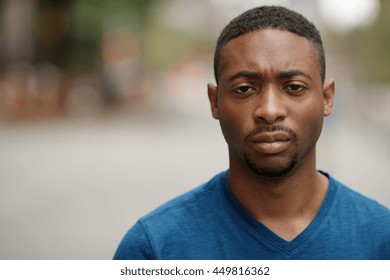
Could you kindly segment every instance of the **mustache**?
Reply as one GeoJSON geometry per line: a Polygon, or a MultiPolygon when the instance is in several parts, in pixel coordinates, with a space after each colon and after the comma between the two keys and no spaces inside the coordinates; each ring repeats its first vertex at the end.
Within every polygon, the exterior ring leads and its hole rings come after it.
{"type": "Polygon", "coordinates": [[[247,133],[246,137],[244,138],[247,140],[252,137],[258,134],[265,132],[275,132],[280,131],[287,132],[295,141],[297,138],[297,133],[292,129],[285,126],[279,125],[273,125],[269,126],[263,126],[254,128],[254,129],[247,133]]]}

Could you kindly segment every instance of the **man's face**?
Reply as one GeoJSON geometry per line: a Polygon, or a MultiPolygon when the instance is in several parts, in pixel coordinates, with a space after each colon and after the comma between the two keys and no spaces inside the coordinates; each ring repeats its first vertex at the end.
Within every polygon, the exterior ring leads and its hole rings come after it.
{"type": "Polygon", "coordinates": [[[287,174],[302,163],[310,158],[315,161],[315,146],[322,129],[323,117],[331,113],[334,93],[334,82],[330,81],[322,85],[317,55],[314,48],[305,38],[286,31],[271,29],[266,29],[245,34],[230,41],[224,48],[221,55],[221,68],[218,88],[209,84],[209,95],[213,116],[219,120],[224,137],[228,144],[231,168],[235,166],[243,166],[248,167],[257,174],[266,177],[279,177],[287,174]]]}

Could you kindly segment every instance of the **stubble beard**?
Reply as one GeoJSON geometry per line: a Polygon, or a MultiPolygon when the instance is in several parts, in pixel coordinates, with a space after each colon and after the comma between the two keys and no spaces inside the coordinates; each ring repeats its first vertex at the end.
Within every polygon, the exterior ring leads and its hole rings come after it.
{"type": "MultiPolygon", "coordinates": [[[[280,178],[285,176],[291,172],[295,167],[298,163],[300,158],[300,154],[297,150],[290,158],[284,160],[282,163],[268,164],[264,162],[254,161],[250,156],[245,150],[236,149],[240,158],[244,161],[247,167],[253,172],[257,175],[262,177],[269,178],[280,178]]],[[[296,142],[298,137],[295,131],[285,126],[276,125],[269,126],[257,127],[248,133],[245,138],[245,142],[251,141],[250,139],[257,134],[264,132],[268,132],[283,131],[288,133],[291,137],[291,141],[296,142]]],[[[272,157],[272,155],[269,156],[272,157]]]]}
{"type": "MultiPolygon", "coordinates": [[[[283,160],[283,162],[269,164],[265,158],[264,161],[258,159],[254,159],[242,146],[236,143],[232,143],[229,146],[229,156],[235,158],[235,161],[240,162],[252,171],[256,175],[263,178],[276,179],[285,177],[293,171],[310,152],[315,146],[321,131],[320,127],[318,135],[315,139],[312,144],[307,146],[305,150],[296,150],[290,157],[283,160]]],[[[274,125],[276,126],[259,127],[253,130],[248,133],[245,138],[245,141],[250,141],[250,138],[255,135],[264,131],[270,132],[279,131],[277,130],[288,132],[291,136],[291,140],[296,144],[298,140],[298,137],[296,132],[286,127],[274,125]]]]}
{"type": "Polygon", "coordinates": [[[243,158],[245,163],[249,169],[257,175],[261,177],[268,178],[280,178],[285,176],[291,172],[297,164],[299,160],[298,154],[294,154],[285,164],[283,164],[277,166],[263,165],[260,163],[256,163],[252,160],[250,158],[247,153],[243,153],[243,158]]]}

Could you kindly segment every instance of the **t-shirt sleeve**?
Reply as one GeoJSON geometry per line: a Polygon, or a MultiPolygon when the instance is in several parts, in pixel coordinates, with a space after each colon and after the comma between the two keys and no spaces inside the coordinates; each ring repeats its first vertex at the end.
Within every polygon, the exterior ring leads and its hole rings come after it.
{"type": "Polygon", "coordinates": [[[113,258],[115,260],[149,260],[154,259],[153,253],[147,233],[143,225],[142,221],[138,221],[126,234],[120,243],[117,249],[113,258]]]}

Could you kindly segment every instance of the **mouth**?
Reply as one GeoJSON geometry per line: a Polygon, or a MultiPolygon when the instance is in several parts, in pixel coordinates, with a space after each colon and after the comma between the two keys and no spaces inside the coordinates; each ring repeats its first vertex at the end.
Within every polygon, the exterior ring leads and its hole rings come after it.
{"type": "Polygon", "coordinates": [[[276,154],[280,153],[288,148],[291,142],[292,137],[289,133],[282,131],[278,131],[276,132],[264,132],[257,134],[250,139],[253,144],[255,149],[262,153],[267,154],[276,154]]]}
{"type": "Polygon", "coordinates": [[[280,153],[285,150],[289,147],[290,141],[275,141],[271,142],[253,142],[254,144],[255,149],[265,154],[276,154],[280,153]]]}
{"type": "Polygon", "coordinates": [[[269,142],[267,143],[275,142],[279,142],[290,141],[292,137],[289,133],[282,131],[278,131],[274,132],[262,132],[255,135],[251,138],[251,141],[254,142],[269,142]]]}

